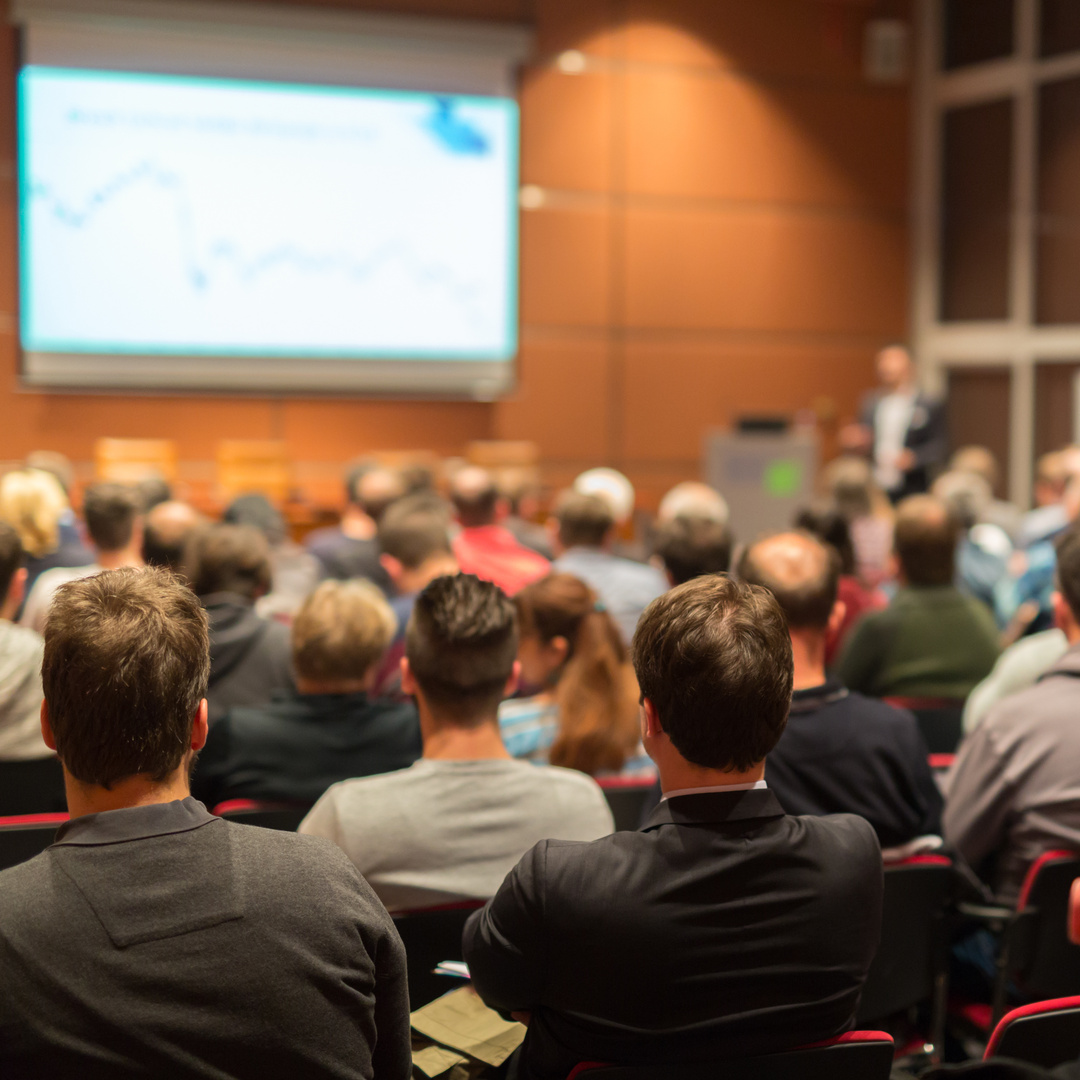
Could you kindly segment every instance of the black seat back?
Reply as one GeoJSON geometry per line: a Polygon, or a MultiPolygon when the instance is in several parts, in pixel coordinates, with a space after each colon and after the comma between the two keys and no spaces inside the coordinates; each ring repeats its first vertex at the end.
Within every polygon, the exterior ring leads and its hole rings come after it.
{"type": "Polygon", "coordinates": [[[459,961],[463,960],[462,945],[462,934],[466,921],[473,911],[483,906],[484,901],[476,900],[423,911],[403,913],[394,916],[394,921],[406,949],[410,1006],[414,1010],[462,984],[455,979],[433,974],[437,964],[443,961],[459,961]]]}
{"type": "Polygon", "coordinates": [[[62,769],[55,755],[43,758],[14,761],[0,761],[0,816],[7,816],[63,812],[67,810],[62,769]]]}
{"type": "Polygon", "coordinates": [[[1075,1062],[1080,1055],[1080,997],[1058,1000],[1020,1008],[1005,1016],[996,1029],[986,1053],[988,1057],[1007,1057],[1051,1069],[1066,1062],[1075,1062]]]}
{"type": "Polygon", "coordinates": [[[33,858],[52,844],[57,830],[66,818],[66,815],[55,815],[58,820],[48,821],[36,820],[37,815],[29,816],[25,822],[0,823],[0,870],[4,870],[33,858]]]}
{"type": "Polygon", "coordinates": [[[1017,914],[1009,930],[1009,967],[1014,979],[1026,998],[1036,1000],[1080,994],[1080,946],[1072,944],[1067,938],[1068,898],[1073,880],[1080,876],[1080,853],[1055,851],[1044,854],[1031,866],[1017,905],[1017,914]]]}

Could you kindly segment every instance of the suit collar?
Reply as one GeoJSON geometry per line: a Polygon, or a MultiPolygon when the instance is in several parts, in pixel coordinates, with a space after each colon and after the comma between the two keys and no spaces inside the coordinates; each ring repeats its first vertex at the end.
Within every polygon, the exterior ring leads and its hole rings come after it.
{"type": "Polygon", "coordinates": [[[785,812],[770,789],[755,789],[746,791],[700,794],[680,796],[663,801],[657,806],[643,827],[643,832],[666,824],[719,824],[754,819],[785,817],[785,812]]]}

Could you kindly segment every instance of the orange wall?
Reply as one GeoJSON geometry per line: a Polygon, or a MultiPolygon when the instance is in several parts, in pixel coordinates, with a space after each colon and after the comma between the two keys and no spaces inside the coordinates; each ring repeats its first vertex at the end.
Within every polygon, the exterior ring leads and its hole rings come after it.
{"type": "Polygon", "coordinates": [[[540,443],[549,480],[559,484],[583,466],[604,462],[626,468],[650,503],[671,482],[696,474],[704,431],[744,411],[816,409],[822,417],[850,415],[869,378],[874,347],[904,332],[907,306],[908,91],[867,86],[859,71],[862,24],[870,5],[857,0],[607,0],[336,0],[345,6],[536,21],[537,51],[522,75],[522,182],[543,188],[543,204],[522,214],[520,384],[513,396],[496,404],[301,398],[30,393],[17,388],[16,343],[13,38],[0,42],[0,460],[48,447],[87,462],[97,435],[173,437],[187,461],[208,462],[219,437],[285,438],[306,476],[331,475],[342,461],[366,450],[423,447],[453,455],[471,438],[531,438],[540,443]],[[586,54],[585,71],[566,75],[556,61],[567,48],[586,54]]]}

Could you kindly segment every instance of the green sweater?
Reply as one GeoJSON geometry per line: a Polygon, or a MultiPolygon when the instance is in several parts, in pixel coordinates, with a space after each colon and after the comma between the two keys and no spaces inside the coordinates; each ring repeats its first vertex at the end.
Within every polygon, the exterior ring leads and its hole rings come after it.
{"type": "Polygon", "coordinates": [[[850,689],[874,696],[936,697],[962,699],[991,671],[999,652],[997,627],[989,610],[979,601],[950,586],[910,587],[901,589],[886,609],[865,615],[855,627],[841,653],[836,672],[841,681],[850,689]]]}

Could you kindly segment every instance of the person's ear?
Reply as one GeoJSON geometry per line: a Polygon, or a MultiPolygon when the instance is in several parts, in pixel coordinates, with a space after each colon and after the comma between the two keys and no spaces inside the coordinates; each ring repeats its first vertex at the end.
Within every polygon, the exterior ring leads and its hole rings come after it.
{"type": "Polygon", "coordinates": [[[644,719],[644,724],[645,734],[650,738],[656,738],[664,734],[664,731],[654,703],[647,697],[642,700],[642,708],[644,719]]]}
{"type": "Polygon", "coordinates": [[[43,698],[40,709],[40,723],[42,739],[47,747],[54,752],[56,751],[56,742],[49,719],[48,713],[47,703],[43,698]]]}
{"type": "Polygon", "coordinates": [[[1065,598],[1059,590],[1055,590],[1052,594],[1051,600],[1054,626],[1064,633],[1070,642],[1074,641],[1080,631],[1080,625],[1065,598]]]}
{"type": "Polygon", "coordinates": [[[191,739],[191,749],[196,752],[201,751],[206,744],[208,733],[208,702],[204,697],[200,702],[193,720],[191,739]]]}
{"type": "Polygon", "coordinates": [[[504,688],[503,695],[504,699],[512,697],[518,688],[520,680],[521,666],[520,661],[514,660],[511,674],[504,688]]]}
{"type": "Polygon", "coordinates": [[[561,666],[565,661],[569,653],[569,643],[566,637],[557,635],[547,643],[547,648],[552,651],[554,660],[561,666]]]}
{"type": "Polygon", "coordinates": [[[392,582],[396,583],[400,580],[404,568],[401,562],[393,556],[384,553],[379,555],[379,562],[390,578],[392,582]]]}
{"type": "Polygon", "coordinates": [[[407,657],[402,657],[400,662],[401,682],[401,688],[403,693],[409,696],[416,696],[418,688],[416,680],[413,674],[407,657]]]}
{"type": "Polygon", "coordinates": [[[827,623],[827,634],[830,639],[834,639],[839,632],[847,613],[847,605],[839,599],[835,601],[827,623]]]}
{"type": "Polygon", "coordinates": [[[22,605],[26,592],[26,584],[28,577],[28,571],[26,567],[21,567],[16,570],[11,579],[6,596],[0,598],[0,617],[12,618],[22,605]]]}

